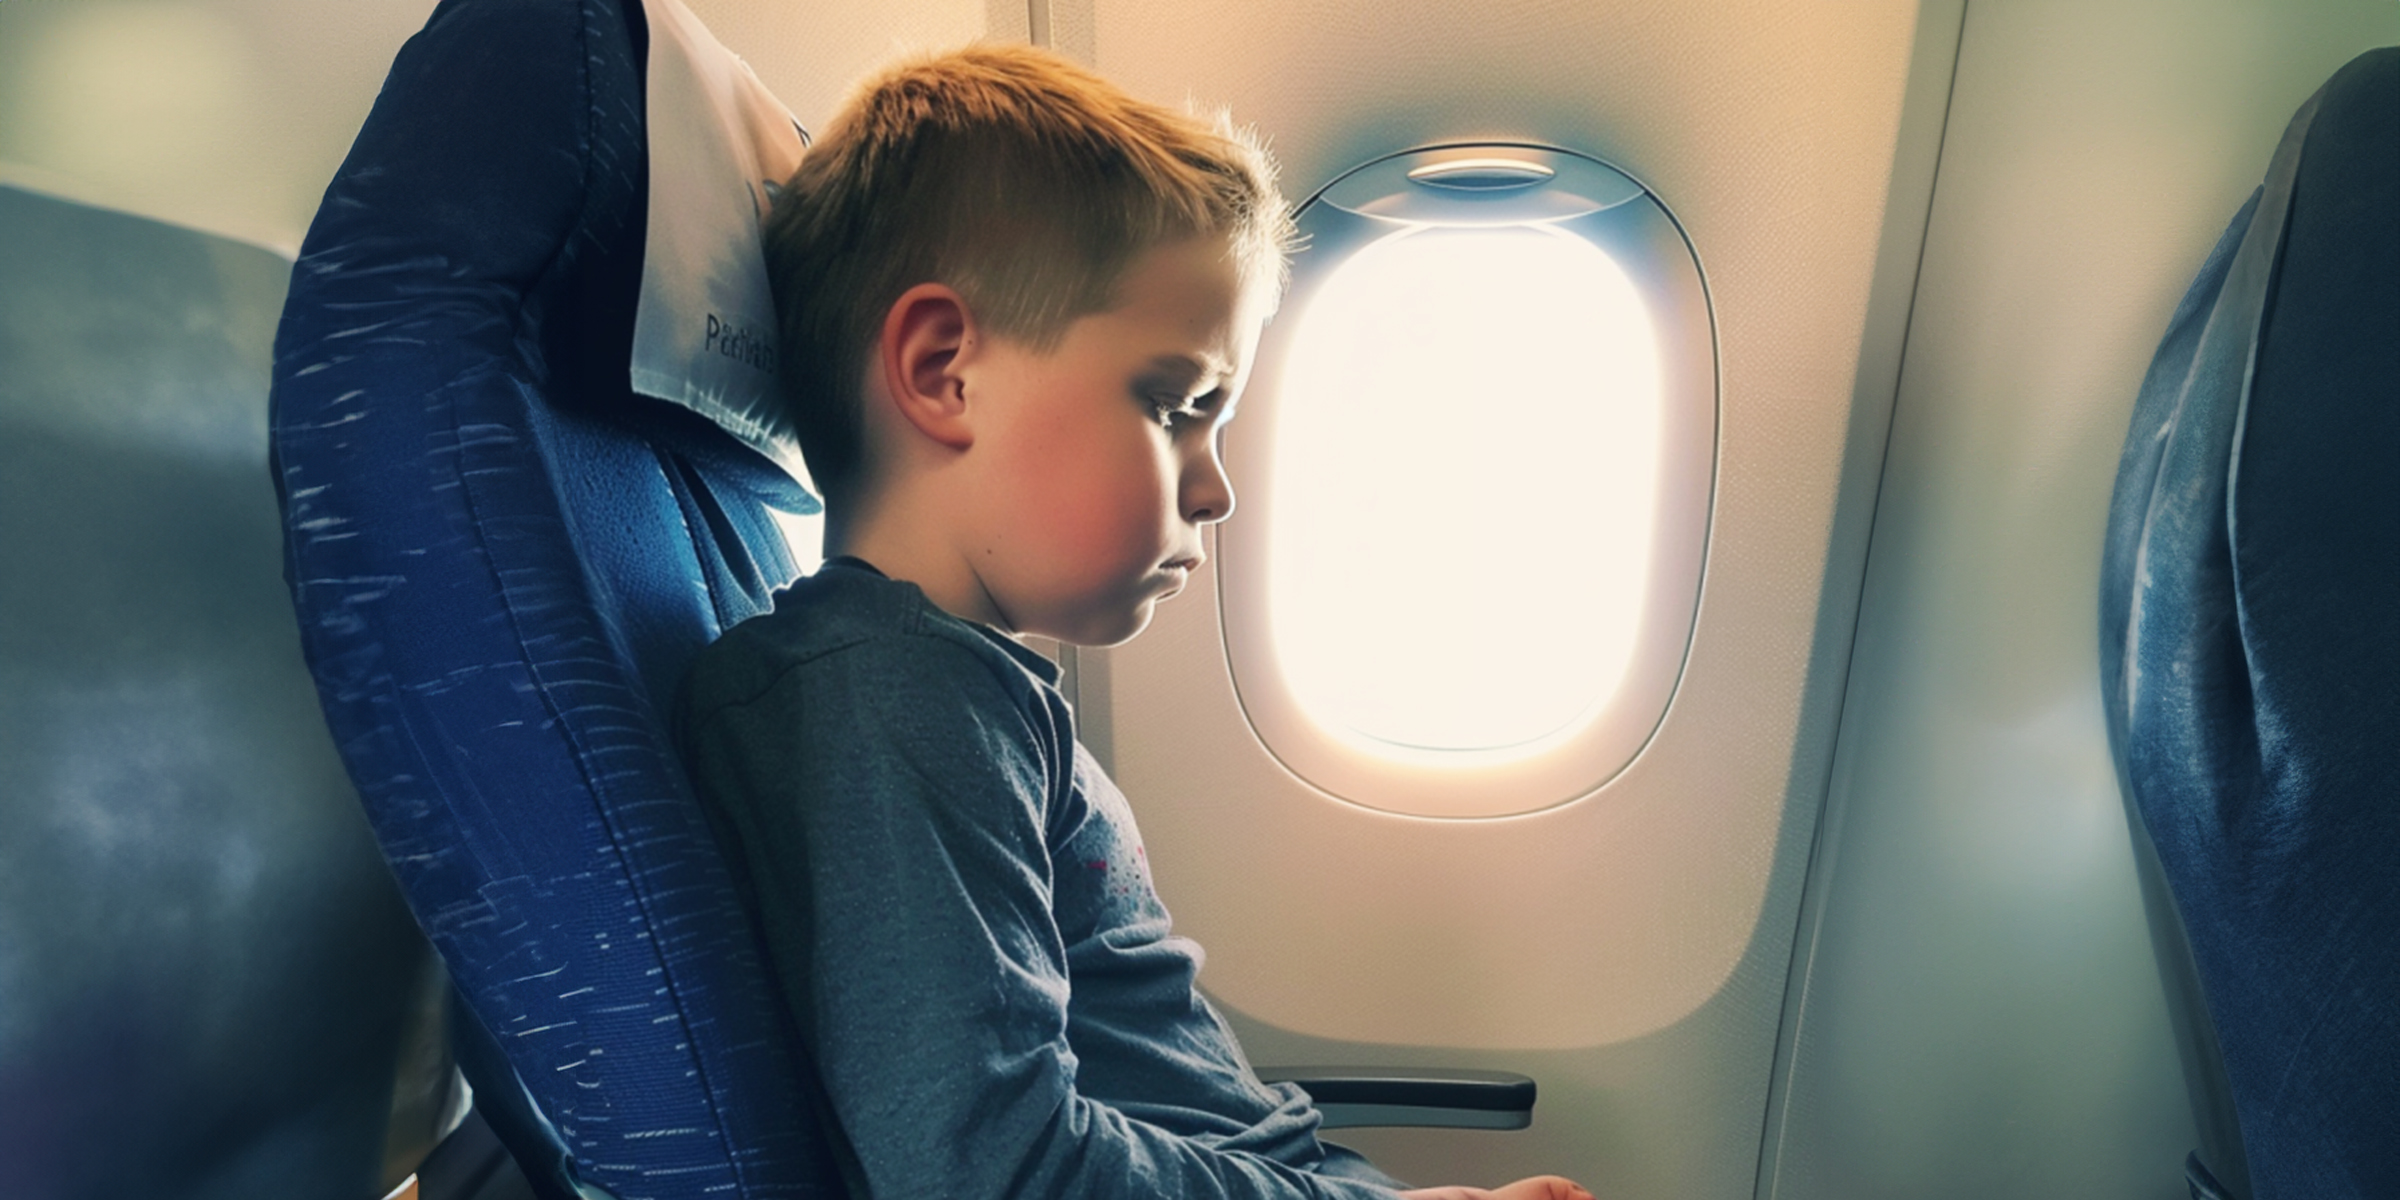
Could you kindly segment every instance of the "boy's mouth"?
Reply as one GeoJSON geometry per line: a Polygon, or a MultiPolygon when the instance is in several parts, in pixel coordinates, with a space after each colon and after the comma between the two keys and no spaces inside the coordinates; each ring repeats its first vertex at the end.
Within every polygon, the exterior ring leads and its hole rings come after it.
{"type": "Polygon", "coordinates": [[[1165,599],[1179,594],[1187,587],[1192,572],[1204,561],[1203,557],[1195,556],[1168,561],[1160,566],[1160,571],[1168,579],[1168,585],[1159,599],[1165,599]]]}

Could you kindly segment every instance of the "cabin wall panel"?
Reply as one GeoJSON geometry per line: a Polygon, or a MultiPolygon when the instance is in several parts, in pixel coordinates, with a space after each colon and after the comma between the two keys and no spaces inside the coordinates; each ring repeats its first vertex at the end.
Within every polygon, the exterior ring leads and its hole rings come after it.
{"type": "MultiPolygon", "coordinates": [[[[1174,7],[1098,0],[1094,24],[1099,69],[1154,100],[1225,104],[1272,139],[1296,196],[1361,160],[1428,142],[1475,137],[1548,141],[1608,158],[1651,185],[1687,228],[1709,281],[1722,359],[1718,484],[1700,613],[1682,687],[1652,745],[1599,793],[1538,815],[1489,821],[1428,821],[1373,812],[1316,793],[1273,762],[1245,723],[1224,662],[1213,576],[1204,571],[1143,637],[1106,654],[1081,654],[1088,722],[1104,726],[1178,926],[1211,949],[1203,982],[1234,1018],[1257,1062],[1443,1063],[1525,1070],[1544,1085],[1535,1130],[1511,1136],[1366,1131],[1348,1138],[1411,1178],[1490,1181],[1535,1170],[1569,1171],[1611,1197],[1751,1195],[1802,876],[1830,758],[1871,495],[1958,27],[1957,4],[1635,3],[1223,3],[1174,7]]],[[[1508,571],[1468,546],[1441,546],[1361,586],[1361,603],[1425,570],[1508,571]]],[[[1392,520],[1441,499],[1439,478],[1392,502],[1392,520]]]]}
{"type": "Polygon", "coordinates": [[[2290,113],[2347,57],[2400,36],[2400,12],[2389,3],[2214,0],[2023,0],[1970,4],[1876,521],[1834,784],[1810,889],[1803,959],[1763,1192],[1781,1200],[2044,1196],[2158,1200],[2185,1195],[2180,1163],[2196,1138],[2137,885],[2098,692],[2097,595],[2102,529],[2133,397],[2170,313],[2220,231],[2261,176],[2290,113]]]}
{"type": "Polygon", "coordinates": [[[77,0],[73,3],[0,3],[0,176],[58,194],[292,252],[372,102],[398,46],[433,12],[434,0],[77,0]]]}
{"type": "MultiPolygon", "coordinates": [[[[436,0],[75,0],[71,3],[0,3],[0,180],[294,253],[402,43],[432,14],[436,0]]],[[[688,0],[688,6],[813,130],[829,118],[849,84],[863,71],[900,53],[957,45],[981,36],[1024,41],[1028,10],[1024,0],[688,0]]]]}
{"type": "Polygon", "coordinates": [[[812,133],[824,126],[859,75],[872,67],[907,54],[950,48],[986,35],[1003,40],[1026,41],[1027,0],[794,0],[684,0],[687,5],[722,43],[749,62],[763,83],[812,133]]]}

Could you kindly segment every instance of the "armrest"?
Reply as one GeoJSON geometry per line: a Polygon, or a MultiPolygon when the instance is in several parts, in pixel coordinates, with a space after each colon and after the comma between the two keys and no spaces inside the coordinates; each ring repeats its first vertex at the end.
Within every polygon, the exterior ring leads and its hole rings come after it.
{"type": "Polygon", "coordinates": [[[1306,1091],[1323,1116],[1323,1128],[1398,1126],[1514,1130],[1529,1127],[1538,1088],[1533,1078],[1508,1072],[1425,1068],[1297,1067],[1263,1068],[1257,1073],[1265,1083],[1290,1082],[1306,1091]]]}

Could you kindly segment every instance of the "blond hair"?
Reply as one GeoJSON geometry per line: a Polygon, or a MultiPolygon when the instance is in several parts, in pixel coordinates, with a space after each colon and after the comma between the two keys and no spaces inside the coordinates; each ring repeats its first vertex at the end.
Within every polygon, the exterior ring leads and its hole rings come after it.
{"type": "Polygon", "coordinates": [[[1206,120],[1140,101],[1062,57],[1029,46],[979,45],[900,63],[861,82],[774,203],[765,231],[770,278],[776,298],[783,399],[816,481],[832,495],[845,494],[862,476],[859,399],[867,357],[891,305],[911,286],[936,281],[957,289],[983,329],[1047,352],[1074,319],[1111,308],[1117,284],[1136,258],[1159,245],[1197,235],[1225,238],[1246,286],[1279,293],[1293,229],[1288,206],[1275,188],[1273,164],[1254,137],[1220,115],[1206,120]]]}

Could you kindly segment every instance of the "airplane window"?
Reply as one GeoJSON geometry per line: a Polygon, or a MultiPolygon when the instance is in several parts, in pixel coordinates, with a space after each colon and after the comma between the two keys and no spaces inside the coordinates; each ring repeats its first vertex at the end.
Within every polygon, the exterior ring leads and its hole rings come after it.
{"type": "Polygon", "coordinates": [[[1368,745],[1522,754],[1575,729],[1622,683],[1643,596],[1656,476],[1657,358],[1649,314],[1625,273],[1591,242],[1541,226],[1494,230],[1401,229],[1345,260],[1314,298],[1290,352],[1277,416],[1279,509],[1270,552],[1270,611],[1288,678],[1304,707],[1330,730],[1368,745]],[[1581,547],[1553,546],[1567,513],[1581,547]],[[1362,603],[1355,585],[1366,580],[1381,594],[1362,603]],[[1480,629],[1472,639],[1438,633],[1480,629]]]}
{"type": "Polygon", "coordinates": [[[1263,742],[1299,776],[1346,801],[1425,817],[1496,816],[1548,807],[1594,791],[1631,761],[1663,715],[1689,641],[1715,447],[1714,343],[1695,261],[1662,207],[1639,184],[1590,158],[1528,147],[1462,147],[1397,156],[1344,176],[1305,207],[1293,295],[1264,347],[1245,418],[1229,428],[1228,460],[1245,511],[1219,532],[1227,652],[1245,709],[1263,742]]]}

